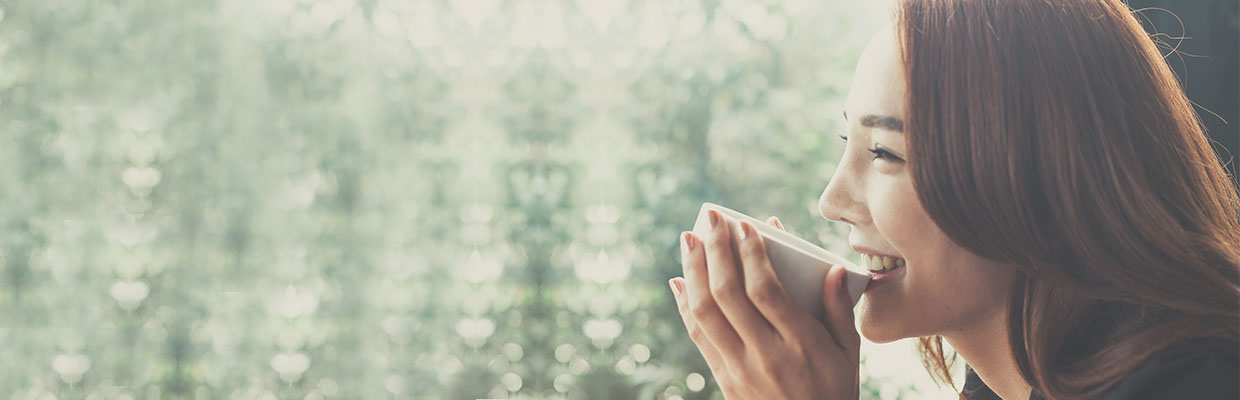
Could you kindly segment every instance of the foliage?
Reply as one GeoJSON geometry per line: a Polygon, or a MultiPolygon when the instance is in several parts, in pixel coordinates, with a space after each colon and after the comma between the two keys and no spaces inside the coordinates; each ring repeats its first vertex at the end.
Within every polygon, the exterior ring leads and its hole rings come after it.
{"type": "MultiPolygon", "coordinates": [[[[529,398],[718,398],[706,366],[683,330],[665,281],[680,274],[676,239],[707,200],[761,216],[778,215],[790,229],[846,254],[846,227],[827,225],[814,206],[839,154],[835,123],[859,49],[877,28],[859,22],[847,2],[412,0],[131,1],[13,0],[0,5],[0,227],[0,320],[0,395],[16,398],[529,398]]],[[[882,380],[866,380],[867,393],[879,393],[882,380]]]]}

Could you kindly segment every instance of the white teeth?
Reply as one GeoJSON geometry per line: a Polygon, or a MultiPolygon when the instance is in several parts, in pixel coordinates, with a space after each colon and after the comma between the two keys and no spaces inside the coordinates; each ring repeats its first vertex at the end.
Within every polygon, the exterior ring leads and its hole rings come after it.
{"type": "Polygon", "coordinates": [[[869,270],[875,272],[882,272],[905,266],[906,262],[904,259],[884,256],[871,255],[867,254],[861,254],[862,265],[869,270]]]}

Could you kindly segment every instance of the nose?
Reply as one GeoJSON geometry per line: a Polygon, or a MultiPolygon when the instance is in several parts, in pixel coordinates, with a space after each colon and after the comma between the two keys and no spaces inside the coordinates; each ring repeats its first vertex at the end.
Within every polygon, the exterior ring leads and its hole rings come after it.
{"type": "Polygon", "coordinates": [[[867,212],[863,201],[864,189],[862,183],[862,178],[856,168],[852,158],[845,154],[819,199],[818,203],[820,214],[828,220],[847,223],[854,226],[860,223],[864,223],[867,212]]]}

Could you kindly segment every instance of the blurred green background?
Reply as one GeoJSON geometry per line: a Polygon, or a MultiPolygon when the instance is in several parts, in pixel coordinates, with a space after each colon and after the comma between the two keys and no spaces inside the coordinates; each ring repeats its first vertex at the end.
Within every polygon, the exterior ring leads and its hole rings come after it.
{"type": "MultiPolygon", "coordinates": [[[[722,399],[675,309],[666,281],[680,273],[677,233],[690,227],[701,202],[713,201],[759,217],[778,215],[790,230],[840,254],[847,254],[847,225],[826,223],[815,208],[840,153],[838,117],[860,49],[886,21],[884,2],[695,0],[451,0],[243,0],[177,1],[13,0],[0,2],[0,224],[0,399],[473,399],[477,398],[722,399]]],[[[863,398],[942,398],[904,341],[882,346],[864,343],[863,398]]]]}

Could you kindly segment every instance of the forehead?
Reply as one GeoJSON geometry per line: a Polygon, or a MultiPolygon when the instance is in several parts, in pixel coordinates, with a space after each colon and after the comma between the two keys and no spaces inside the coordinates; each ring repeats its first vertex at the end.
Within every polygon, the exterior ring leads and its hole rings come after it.
{"type": "Polygon", "coordinates": [[[864,50],[858,62],[851,87],[845,103],[845,107],[852,121],[854,115],[871,114],[885,115],[903,118],[905,113],[903,100],[907,89],[898,45],[894,33],[894,27],[889,25],[872,39],[864,50]]]}

